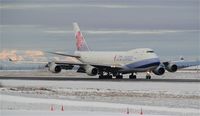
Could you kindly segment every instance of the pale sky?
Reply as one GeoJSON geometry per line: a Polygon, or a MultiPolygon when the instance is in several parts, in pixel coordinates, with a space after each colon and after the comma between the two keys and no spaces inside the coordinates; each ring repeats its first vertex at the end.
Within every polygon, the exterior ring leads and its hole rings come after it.
{"type": "Polygon", "coordinates": [[[78,22],[88,44],[92,50],[108,51],[113,50],[128,50],[143,47],[148,47],[154,49],[158,55],[164,58],[169,57],[176,57],[183,56],[193,58],[200,56],[199,17],[199,6],[200,8],[199,0],[96,0],[55,0],[1,0],[0,13],[0,51],[7,50],[17,50],[21,51],[26,50],[56,51],[71,52],[75,50],[75,42],[72,24],[74,22],[78,22]]]}

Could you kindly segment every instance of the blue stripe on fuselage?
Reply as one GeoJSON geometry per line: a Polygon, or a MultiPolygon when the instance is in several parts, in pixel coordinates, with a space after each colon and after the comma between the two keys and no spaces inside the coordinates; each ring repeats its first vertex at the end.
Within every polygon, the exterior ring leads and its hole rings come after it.
{"type": "Polygon", "coordinates": [[[152,59],[148,59],[136,62],[126,65],[129,69],[138,68],[146,68],[154,66],[158,66],[160,64],[160,60],[157,58],[150,58],[152,59]]]}
{"type": "Polygon", "coordinates": [[[146,68],[154,66],[157,66],[161,63],[159,62],[155,62],[153,63],[147,64],[137,67],[134,68],[146,68]]]}

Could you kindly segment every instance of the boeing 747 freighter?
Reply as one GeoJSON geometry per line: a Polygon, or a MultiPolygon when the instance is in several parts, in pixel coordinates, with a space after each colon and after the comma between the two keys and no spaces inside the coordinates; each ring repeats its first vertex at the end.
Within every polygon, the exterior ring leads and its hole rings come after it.
{"type": "Polygon", "coordinates": [[[144,48],[134,49],[127,51],[91,51],[88,46],[80,29],[77,23],[73,23],[75,34],[76,42],[76,46],[77,50],[73,55],[69,54],[56,53],[52,52],[51,53],[63,56],[72,57],[81,62],[78,63],[53,61],[48,63],[49,72],[50,71],[54,73],[58,73],[63,69],[71,69],[74,67],[78,67],[77,72],[89,74],[87,75],[92,76],[99,75],[99,79],[109,79],[113,78],[113,75],[117,79],[121,79],[123,78],[123,74],[130,74],[129,77],[131,79],[136,79],[136,74],[139,72],[146,72],[146,79],[151,79],[151,75],[150,75],[152,72],[157,75],[162,75],[166,72],[164,71],[166,70],[170,72],[176,72],[178,68],[183,68],[200,64],[194,63],[184,65],[184,63],[177,62],[167,61],[169,62],[161,62],[161,61],[156,53],[155,54],[153,49],[148,48],[144,48]]]}

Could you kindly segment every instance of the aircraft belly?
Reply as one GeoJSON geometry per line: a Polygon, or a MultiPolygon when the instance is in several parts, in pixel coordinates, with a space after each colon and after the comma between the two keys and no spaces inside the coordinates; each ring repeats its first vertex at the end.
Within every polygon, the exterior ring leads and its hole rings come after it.
{"type": "Polygon", "coordinates": [[[158,58],[150,58],[152,59],[148,59],[135,62],[125,65],[123,70],[121,71],[124,72],[131,72],[129,71],[136,72],[144,72],[149,70],[153,70],[155,68],[160,65],[160,62],[158,58]]]}
{"type": "Polygon", "coordinates": [[[157,66],[150,66],[152,67],[144,68],[138,68],[130,69],[126,69],[120,70],[120,72],[125,73],[138,72],[143,72],[150,71],[154,70],[157,66]]]}

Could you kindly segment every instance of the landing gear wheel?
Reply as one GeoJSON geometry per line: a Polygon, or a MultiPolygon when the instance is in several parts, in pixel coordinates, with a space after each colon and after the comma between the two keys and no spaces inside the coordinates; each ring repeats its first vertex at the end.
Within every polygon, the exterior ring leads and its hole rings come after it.
{"type": "Polygon", "coordinates": [[[117,74],[116,79],[123,79],[123,75],[118,75],[117,74]]]}
{"type": "Polygon", "coordinates": [[[129,79],[136,79],[138,77],[134,74],[130,74],[132,75],[129,75],[129,79]]]}
{"type": "Polygon", "coordinates": [[[112,79],[112,75],[99,75],[99,79],[112,79]]]}
{"type": "Polygon", "coordinates": [[[112,79],[112,75],[106,75],[106,79],[112,79]]]}
{"type": "Polygon", "coordinates": [[[103,75],[99,75],[99,79],[104,79],[105,77],[103,75]]]}
{"type": "Polygon", "coordinates": [[[147,74],[146,79],[151,79],[151,77],[152,76],[148,75],[147,74]]]}

